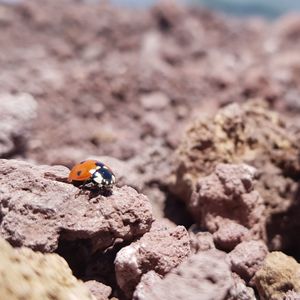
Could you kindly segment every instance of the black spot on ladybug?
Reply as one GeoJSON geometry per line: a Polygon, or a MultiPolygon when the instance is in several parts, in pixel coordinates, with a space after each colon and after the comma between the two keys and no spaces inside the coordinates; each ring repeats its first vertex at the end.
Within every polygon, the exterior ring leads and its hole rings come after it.
{"type": "Polygon", "coordinates": [[[80,176],[82,172],[81,170],[77,172],[77,176],[80,176]]]}
{"type": "Polygon", "coordinates": [[[85,162],[85,161],[81,161],[80,164],[86,163],[85,162]]]}

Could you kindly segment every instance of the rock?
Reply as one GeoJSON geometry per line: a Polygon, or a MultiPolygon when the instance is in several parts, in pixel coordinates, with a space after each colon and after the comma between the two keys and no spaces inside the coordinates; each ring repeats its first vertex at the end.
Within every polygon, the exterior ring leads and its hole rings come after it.
{"type": "Polygon", "coordinates": [[[169,107],[170,103],[170,99],[164,93],[158,92],[154,92],[150,94],[146,94],[141,97],[140,101],[143,107],[147,110],[158,110],[158,111],[166,108],[169,107]]]}
{"type": "Polygon", "coordinates": [[[22,153],[25,149],[28,137],[29,137],[31,126],[32,121],[36,116],[37,104],[33,97],[29,94],[19,94],[15,95],[11,94],[0,94],[0,158],[8,157],[14,154],[18,153],[22,153]]]}
{"type": "Polygon", "coordinates": [[[111,287],[105,285],[100,282],[98,282],[94,280],[92,280],[84,282],[85,286],[88,287],[88,288],[90,292],[95,298],[95,300],[108,300],[110,295],[112,291],[111,287]]]}
{"type": "Polygon", "coordinates": [[[231,270],[239,275],[243,279],[248,283],[262,265],[265,258],[268,253],[268,250],[264,242],[260,241],[244,241],[235,247],[228,255],[228,260],[231,266],[231,270]]]}
{"type": "MultiPolygon", "coordinates": [[[[296,179],[300,172],[300,163],[299,159],[300,147],[295,130],[290,130],[288,123],[278,114],[269,110],[262,101],[251,101],[243,104],[232,104],[223,108],[213,117],[203,119],[202,116],[195,120],[187,131],[174,159],[174,166],[175,170],[169,184],[171,191],[182,199],[190,206],[191,195],[197,188],[197,183],[204,177],[213,173],[217,165],[221,163],[237,164],[246,163],[257,168],[258,172],[258,180],[253,182],[254,188],[261,196],[266,206],[266,217],[279,212],[285,213],[294,201],[298,184],[296,179]]],[[[285,232],[288,228],[281,228],[282,217],[278,220],[270,220],[269,233],[270,244],[273,238],[280,233],[282,237],[282,243],[288,243],[285,232]]],[[[248,175],[252,178],[251,172],[245,171],[248,175]]],[[[194,220],[199,221],[198,216],[194,220]]],[[[280,243],[277,247],[283,247],[280,243]]]]}
{"type": "Polygon", "coordinates": [[[175,300],[198,300],[201,294],[201,300],[225,300],[228,293],[233,283],[229,267],[225,261],[225,254],[216,250],[209,250],[211,251],[200,252],[191,256],[168,274],[162,279],[152,273],[153,274],[146,274],[147,278],[143,279],[139,285],[138,285],[133,297],[134,300],[166,300],[170,299],[175,300]]]}
{"type": "Polygon", "coordinates": [[[292,257],[288,256],[281,252],[273,252],[268,254],[265,260],[261,269],[256,272],[254,279],[255,284],[260,296],[260,299],[265,300],[278,300],[283,299],[288,291],[293,291],[300,294],[300,267],[296,260],[292,257]]]}
{"type": "Polygon", "coordinates": [[[220,164],[217,165],[214,173],[204,178],[200,178],[188,204],[189,209],[193,215],[195,220],[204,228],[207,228],[210,232],[214,234],[214,240],[222,249],[231,250],[241,241],[245,238],[261,239],[265,237],[265,229],[264,206],[263,201],[258,192],[254,190],[253,183],[254,185],[255,168],[244,164],[238,165],[220,164]]]}
{"type": "Polygon", "coordinates": [[[172,269],[181,263],[190,253],[190,240],[187,230],[182,226],[174,227],[165,222],[155,221],[150,232],[144,234],[142,238],[128,246],[121,249],[118,253],[115,260],[115,269],[117,281],[119,286],[128,298],[131,296],[142,275],[152,270],[161,275],[165,275],[172,269]]]}
{"type": "Polygon", "coordinates": [[[58,299],[65,300],[69,299],[80,300],[97,300],[90,293],[87,287],[73,276],[71,270],[68,266],[65,260],[56,254],[43,254],[38,252],[34,252],[30,249],[26,248],[13,249],[6,241],[1,238],[0,241],[0,291],[1,299],[12,300],[23,299],[38,300],[43,299],[47,300],[58,299]]]}
{"type": "Polygon", "coordinates": [[[142,275],[141,279],[135,290],[134,295],[134,299],[139,299],[144,300],[145,295],[150,294],[151,294],[152,289],[155,288],[156,285],[160,283],[162,276],[161,276],[154,271],[153,270],[148,272],[147,273],[142,275]]]}
{"type": "Polygon", "coordinates": [[[225,251],[229,251],[231,250],[242,241],[246,239],[250,234],[249,229],[248,229],[242,225],[238,224],[238,223],[227,220],[223,220],[219,226],[218,230],[213,234],[214,243],[216,244],[217,248],[225,251]]]}
{"type": "Polygon", "coordinates": [[[228,300],[256,300],[255,294],[253,289],[247,286],[246,285],[244,281],[237,275],[233,273],[233,284],[229,292],[228,298],[225,299],[228,300]]]}
{"type": "Polygon", "coordinates": [[[91,252],[104,250],[115,244],[124,241],[129,242],[139,237],[149,230],[153,221],[152,217],[151,206],[147,198],[128,186],[115,187],[111,195],[96,195],[88,191],[81,190],[70,184],[65,183],[69,171],[66,167],[56,166],[52,167],[46,166],[36,166],[25,162],[14,160],[0,160],[0,210],[1,218],[0,231],[2,236],[15,246],[23,245],[44,252],[54,252],[58,246],[58,242],[82,240],[87,241],[91,252]]]}
{"type": "Polygon", "coordinates": [[[196,253],[200,251],[204,251],[212,249],[215,249],[214,241],[213,240],[213,236],[211,233],[207,232],[200,231],[198,227],[194,225],[192,225],[189,230],[189,232],[191,239],[191,246],[194,253],[196,253]]]}
{"type": "Polygon", "coordinates": [[[300,293],[296,293],[295,291],[288,291],[284,296],[283,300],[299,300],[300,298],[300,293]]]}

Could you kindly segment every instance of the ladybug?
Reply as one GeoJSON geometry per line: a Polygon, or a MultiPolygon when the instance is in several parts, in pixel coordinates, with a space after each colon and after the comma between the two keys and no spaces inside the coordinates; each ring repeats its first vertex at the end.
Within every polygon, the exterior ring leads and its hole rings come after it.
{"type": "Polygon", "coordinates": [[[78,186],[90,188],[97,188],[101,189],[110,190],[113,186],[115,182],[115,176],[111,169],[103,163],[96,160],[87,160],[79,163],[74,166],[71,170],[69,174],[68,181],[78,186]]]}

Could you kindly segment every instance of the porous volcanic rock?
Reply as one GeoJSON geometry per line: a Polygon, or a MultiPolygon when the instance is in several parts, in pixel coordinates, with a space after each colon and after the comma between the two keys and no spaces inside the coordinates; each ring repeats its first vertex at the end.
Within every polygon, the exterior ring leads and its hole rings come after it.
{"type": "Polygon", "coordinates": [[[236,273],[243,279],[248,283],[262,265],[265,258],[268,253],[268,249],[264,242],[260,241],[244,241],[236,246],[228,255],[228,260],[231,266],[232,271],[236,273]]]}
{"type": "MultiPolygon", "coordinates": [[[[0,238],[0,291],[1,299],[12,300],[24,299],[37,300],[43,299],[48,300],[56,299],[61,300],[66,300],[70,299],[79,300],[97,300],[90,293],[87,287],[73,276],[71,270],[68,266],[65,260],[56,254],[43,254],[24,247],[23,248],[13,249],[4,239],[0,238]]],[[[105,300],[109,298],[101,298],[105,300]]]]}
{"type": "Polygon", "coordinates": [[[300,148],[296,133],[289,129],[288,124],[279,114],[269,110],[263,101],[251,101],[243,104],[234,103],[219,110],[214,117],[196,119],[188,129],[179,148],[174,162],[175,168],[174,176],[170,180],[170,189],[189,204],[191,194],[195,189],[200,178],[211,174],[219,163],[246,163],[257,168],[259,177],[254,187],[261,195],[266,205],[268,214],[285,211],[293,201],[297,187],[296,176],[300,175],[300,165],[299,156],[300,148]]]}
{"type": "Polygon", "coordinates": [[[214,173],[206,177],[200,178],[188,204],[188,207],[195,219],[202,227],[207,229],[214,234],[214,241],[221,249],[228,250],[232,250],[238,243],[247,238],[259,239],[264,238],[265,232],[264,203],[258,192],[254,188],[255,168],[244,164],[238,165],[224,164],[220,164],[216,166],[214,173]]]}
{"type": "Polygon", "coordinates": [[[33,97],[29,94],[16,94],[16,95],[5,93],[0,93],[0,157],[5,158],[13,155],[20,154],[24,154],[25,149],[28,137],[29,138],[32,122],[36,116],[37,103],[33,97]]]}
{"type": "Polygon", "coordinates": [[[299,300],[300,298],[300,293],[296,293],[295,291],[288,291],[284,296],[283,300],[299,300]]]}
{"type": "Polygon", "coordinates": [[[257,300],[257,298],[255,296],[254,290],[250,287],[246,286],[246,285],[245,281],[240,278],[237,274],[233,273],[232,276],[233,280],[233,284],[229,292],[229,294],[226,300],[257,300]]]}
{"type": "Polygon", "coordinates": [[[172,269],[178,265],[191,253],[190,244],[190,239],[187,230],[182,226],[170,226],[167,222],[155,221],[149,233],[144,234],[142,238],[128,246],[121,249],[118,253],[115,260],[115,268],[117,281],[119,286],[123,291],[127,297],[131,297],[132,294],[142,275],[152,270],[161,275],[165,275],[172,269]]]}
{"type": "Polygon", "coordinates": [[[29,163],[15,160],[0,160],[0,211],[1,217],[0,232],[2,236],[15,246],[23,245],[44,252],[51,252],[57,249],[59,240],[73,241],[78,239],[85,240],[89,245],[91,251],[104,250],[117,242],[125,241],[129,242],[149,231],[153,220],[151,206],[147,198],[128,186],[124,186],[120,188],[115,187],[111,195],[101,195],[79,189],[70,184],[65,183],[69,170],[61,166],[36,166],[29,163]]]}
{"type": "Polygon", "coordinates": [[[204,251],[212,249],[216,248],[215,247],[212,233],[201,231],[195,226],[193,226],[189,229],[189,233],[191,238],[191,245],[193,252],[204,251]]]}
{"type": "Polygon", "coordinates": [[[233,282],[229,266],[225,261],[225,254],[217,250],[211,250],[209,251],[200,252],[191,256],[177,267],[161,279],[154,274],[146,274],[147,278],[142,280],[140,284],[138,285],[133,297],[134,300],[167,300],[171,299],[178,300],[198,300],[201,294],[201,300],[225,300],[229,291],[232,286],[233,282]]]}
{"type": "Polygon", "coordinates": [[[107,286],[100,282],[98,282],[94,280],[92,280],[84,282],[84,285],[89,288],[90,293],[94,296],[96,300],[108,300],[110,295],[112,291],[111,287],[107,286]]]}
{"type": "Polygon", "coordinates": [[[300,294],[300,266],[294,258],[288,256],[281,252],[272,252],[266,256],[266,258],[261,269],[256,272],[254,279],[256,287],[262,300],[279,300],[283,299],[288,291],[293,291],[300,294]]]}
{"type": "Polygon", "coordinates": [[[219,226],[218,230],[213,233],[213,238],[215,245],[216,243],[217,248],[225,251],[229,251],[231,250],[242,241],[248,238],[251,236],[249,231],[246,227],[235,222],[230,220],[220,220],[219,226]]]}

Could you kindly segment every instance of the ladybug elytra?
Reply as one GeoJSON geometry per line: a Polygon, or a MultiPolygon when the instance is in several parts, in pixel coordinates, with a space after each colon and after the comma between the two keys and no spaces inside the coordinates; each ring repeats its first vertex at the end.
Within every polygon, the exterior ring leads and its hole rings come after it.
{"type": "Polygon", "coordinates": [[[111,169],[103,163],[96,160],[87,160],[81,162],[73,167],[70,172],[68,179],[68,181],[74,184],[90,188],[111,189],[115,182],[115,176],[111,169]]]}

